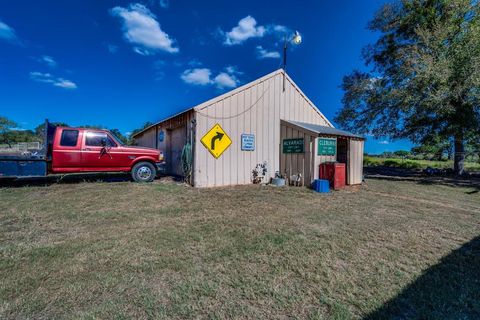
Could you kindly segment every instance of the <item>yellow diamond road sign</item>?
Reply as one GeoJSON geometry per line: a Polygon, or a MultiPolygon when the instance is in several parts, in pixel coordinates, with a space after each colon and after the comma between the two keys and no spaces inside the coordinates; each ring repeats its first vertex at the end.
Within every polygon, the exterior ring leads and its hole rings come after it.
{"type": "Polygon", "coordinates": [[[219,158],[224,151],[231,145],[232,141],[226,133],[219,124],[217,124],[209,130],[201,139],[202,144],[206,147],[215,158],[219,158]]]}

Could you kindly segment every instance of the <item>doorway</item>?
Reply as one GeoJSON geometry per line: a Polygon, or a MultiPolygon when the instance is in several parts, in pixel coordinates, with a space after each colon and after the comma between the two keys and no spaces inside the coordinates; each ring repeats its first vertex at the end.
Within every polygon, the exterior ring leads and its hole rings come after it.
{"type": "Polygon", "coordinates": [[[168,150],[167,154],[169,162],[167,165],[169,169],[169,173],[175,175],[179,176],[183,176],[183,172],[182,168],[181,161],[182,152],[187,140],[186,137],[186,126],[183,126],[170,130],[169,129],[170,140],[168,146],[168,150]]]}

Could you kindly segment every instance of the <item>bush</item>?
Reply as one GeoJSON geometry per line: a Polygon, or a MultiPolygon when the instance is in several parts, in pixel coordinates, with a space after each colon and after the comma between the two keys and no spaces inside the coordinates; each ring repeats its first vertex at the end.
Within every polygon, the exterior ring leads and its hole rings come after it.
{"type": "Polygon", "coordinates": [[[398,167],[400,165],[400,161],[392,159],[388,159],[383,162],[383,165],[391,167],[398,167]]]}
{"type": "Polygon", "coordinates": [[[423,168],[422,164],[418,162],[414,161],[406,161],[404,162],[399,164],[399,167],[407,169],[414,169],[418,170],[423,168]]]}

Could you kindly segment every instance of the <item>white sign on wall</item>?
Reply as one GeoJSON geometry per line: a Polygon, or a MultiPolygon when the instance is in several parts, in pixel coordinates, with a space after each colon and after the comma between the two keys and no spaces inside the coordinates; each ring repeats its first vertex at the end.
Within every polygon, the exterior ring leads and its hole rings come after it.
{"type": "Polygon", "coordinates": [[[241,150],[244,151],[254,151],[255,149],[255,135],[251,134],[242,134],[241,137],[241,150]]]}

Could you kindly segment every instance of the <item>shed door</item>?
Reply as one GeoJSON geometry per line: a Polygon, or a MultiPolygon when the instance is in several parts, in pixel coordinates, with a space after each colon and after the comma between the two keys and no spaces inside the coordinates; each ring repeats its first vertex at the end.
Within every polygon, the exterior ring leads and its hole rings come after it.
{"type": "Polygon", "coordinates": [[[356,140],[350,140],[348,164],[348,176],[347,183],[351,185],[354,184],[361,184],[363,179],[363,159],[364,141],[356,140]]]}
{"type": "Polygon", "coordinates": [[[181,157],[183,148],[186,143],[186,127],[182,126],[174,129],[171,131],[170,152],[169,151],[170,157],[170,172],[171,174],[183,176],[182,166],[181,161],[181,157]]]}

